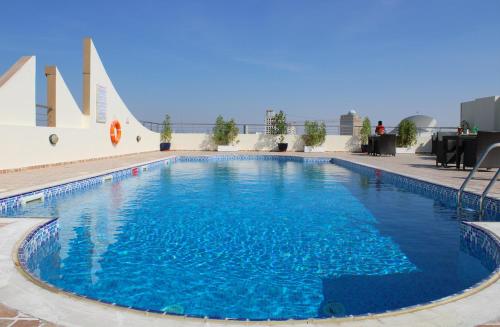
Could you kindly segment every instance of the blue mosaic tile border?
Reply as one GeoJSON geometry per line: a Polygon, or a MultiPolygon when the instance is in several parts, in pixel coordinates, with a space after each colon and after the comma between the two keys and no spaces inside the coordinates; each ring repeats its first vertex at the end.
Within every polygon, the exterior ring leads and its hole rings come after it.
{"type": "MultiPolygon", "coordinates": [[[[137,168],[139,172],[143,169],[155,168],[164,164],[169,164],[177,162],[242,160],[270,160],[289,161],[309,163],[332,163],[362,174],[375,177],[411,192],[421,194],[435,199],[446,205],[454,207],[456,203],[457,194],[457,190],[453,188],[429,182],[366,166],[360,164],[337,158],[317,157],[309,157],[278,155],[215,154],[213,155],[185,156],[173,156],[148,163],[131,168],[122,169],[108,174],[104,174],[81,180],[62,184],[9,197],[0,199],[0,213],[9,209],[20,206],[23,197],[34,194],[42,193],[46,199],[55,196],[93,187],[102,183],[104,176],[112,175],[114,181],[134,175],[133,169],[137,168]]],[[[489,197],[485,198],[485,217],[500,217],[500,200],[489,197]]],[[[479,196],[469,192],[464,192],[463,197],[463,206],[477,211],[479,208],[479,196]]]]}
{"type": "Polygon", "coordinates": [[[333,159],[326,157],[307,157],[279,155],[240,155],[231,154],[227,155],[210,155],[188,156],[178,156],[176,161],[183,162],[212,161],[244,160],[264,160],[287,161],[297,162],[312,163],[331,163],[333,159]]]}
{"type": "Polygon", "coordinates": [[[132,168],[121,169],[110,173],[102,174],[95,176],[54,186],[32,191],[0,199],[0,213],[8,210],[14,208],[21,206],[23,197],[35,194],[43,193],[44,198],[48,198],[74,192],[78,190],[88,189],[100,184],[104,183],[103,177],[111,175],[114,181],[120,180],[135,174],[134,169],[138,169],[136,173],[140,173],[144,169],[154,168],[164,164],[169,164],[176,161],[176,156],[167,158],[145,164],[139,165],[132,168]]]}
{"type": "Polygon", "coordinates": [[[418,308],[431,304],[435,304],[467,293],[477,288],[490,279],[495,275],[500,273],[500,239],[498,238],[490,232],[478,226],[474,225],[469,222],[462,221],[460,224],[460,249],[466,253],[480,260],[485,267],[492,271],[487,277],[468,288],[445,297],[412,306],[406,307],[396,310],[389,310],[381,314],[390,313],[418,308]]]}
{"type": "Polygon", "coordinates": [[[486,268],[493,271],[500,271],[500,240],[489,232],[479,227],[463,221],[460,226],[460,248],[465,252],[479,259],[486,268]]]}
{"type": "MultiPolygon", "coordinates": [[[[429,197],[433,198],[450,207],[456,207],[457,197],[458,191],[453,188],[394,173],[384,170],[371,167],[341,159],[333,158],[332,163],[367,176],[379,178],[383,182],[389,183],[406,190],[429,197]]],[[[500,218],[500,199],[496,199],[486,196],[484,204],[484,216],[490,218],[500,218]]],[[[479,204],[480,196],[466,191],[463,194],[463,207],[471,209],[475,211],[479,211],[479,204]]]]}
{"type": "Polygon", "coordinates": [[[18,249],[18,258],[19,262],[24,269],[31,272],[32,271],[29,267],[29,263],[30,259],[37,255],[40,250],[45,250],[53,246],[54,240],[58,238],[59,230],[59,225],[57,219],[53,219],[39,226],[28,234],[25,238],[20,245],[18,249]]]}

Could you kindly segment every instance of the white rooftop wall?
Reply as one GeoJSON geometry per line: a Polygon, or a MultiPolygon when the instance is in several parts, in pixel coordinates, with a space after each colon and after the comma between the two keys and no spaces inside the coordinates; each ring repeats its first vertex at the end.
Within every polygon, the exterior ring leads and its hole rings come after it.
{"type": "Polygon", "coordinates": [[[495,129],[496,131],[500,131],[500,97],[497,96],[496,98],[495,109],[495,129]]]}
{"type": "Polygon", "coordinates": [[[19,59],[5,74],[0,77],[0,125],[36,126],[36,121],[35,85],[36,61],[35,56],[27,56],[19,59]]]}
{"type": "Polygon", "coordinates": [[[465,120],[469,123],[471,127],[476,127],[480,130],[491,131],[500,131],[500,98],[497,96],[490,96],[476,99],[472,101],[464,102],[461,105],[461,121],[465,120]]]}

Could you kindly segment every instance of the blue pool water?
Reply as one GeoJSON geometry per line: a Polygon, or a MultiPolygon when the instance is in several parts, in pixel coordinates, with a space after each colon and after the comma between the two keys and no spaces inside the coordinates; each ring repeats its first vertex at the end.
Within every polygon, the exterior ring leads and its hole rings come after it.
{"type": "Polygon", "coordinates": [[[97,186],[91,189],[29,205],[10,212],[12,216],[59,217],[60,235],[48,252],[29,261],[29,268],[35,276],[59,288],[104,301],[137,308],[205,317],[256,319],[279,319],[339,316],[382,312],[430,301],[456,293],[486,278],[492,272],[461,247],[459,224],[455,211],[434,200],[399,189],[374,177],[368,177],[329,163],[319,164],[271,160],[236,160],[230,161],[184,162],[142,172],[138,176],[97,186]]]}

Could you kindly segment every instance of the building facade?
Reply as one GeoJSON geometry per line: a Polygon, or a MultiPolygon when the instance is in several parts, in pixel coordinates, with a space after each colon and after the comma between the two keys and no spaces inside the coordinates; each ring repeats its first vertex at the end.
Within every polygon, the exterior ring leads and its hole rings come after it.
{"type": "Polygon", "coordinates": [[[272,130],[273,128],[273,119],[275,114],[274,110],[268,109],[267,111],[266,109],[265,124],[265,134],[273,134],[272,130]]]}
{"type": "Polygon", "coordinates": [[[471,128],[476,128],[485,131],[500,131],[500,96],[491,96],[489,97],[480,98],[470,101],[461,103],[460,119],[461,123],[466,123],[471,128]]]}
{"type": "MultiPolygon", "coordinates": [[[[270,135],[274,134],[273,133],[273,122],[275,114],[274,110],[270,109],[268,109],[267,111],[266,109],[265,124],[265,134],[270,135]]],[[[287,123],[287,134],[294,135],[296,134],[296,128],[293,123],[287,123]]]]}
{"type": "Polygon", "coordinates": [[[340,135],[351,135],[355,136],[359,135],[360,130],[362,125],[362,120],[361,116],[358,115],[355,110],[350,110],[347,114],[341,115],[340,120],[340,135]]]}

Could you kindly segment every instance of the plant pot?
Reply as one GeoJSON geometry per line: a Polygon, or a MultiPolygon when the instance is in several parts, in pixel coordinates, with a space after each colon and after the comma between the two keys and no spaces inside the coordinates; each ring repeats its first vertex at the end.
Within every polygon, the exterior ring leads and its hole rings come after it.
{"type": "Polygon", "coordinates": [[[287,151],[288,143],[278,143],[278,151],[281,152],[285,152],[287,151]]]}
{"type": "Polygon", "coordinates": [[[368,144],[362,144],[361,147],[361,152],[363,153],[367,153],[368,151],[368,144]]]}
{"type": "Polygon", "coordinates": [[[217,151],[220,152],[232,152],[239,151],[239,148],[237,146],[231,145],[218,145],[217,147],[217,151]]]}
{"type": "Polygon", "coordinates": [[[160,145],[160,151],[169,151],[171,146],[171,143],[169,142],[161,142],[160,145]]]}
{"type": "Polygon", "coordinates": [[[323,152],[325,152],[325,148],[322,146],[304,146],[304,152],[309,153],[314,152],[318,153],[323,152]]]}

